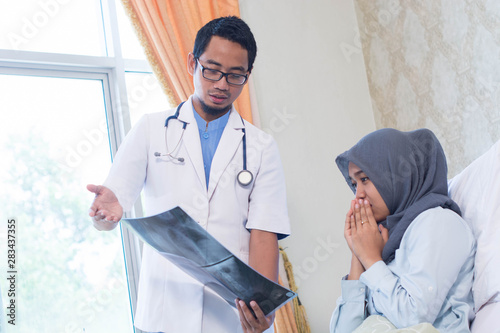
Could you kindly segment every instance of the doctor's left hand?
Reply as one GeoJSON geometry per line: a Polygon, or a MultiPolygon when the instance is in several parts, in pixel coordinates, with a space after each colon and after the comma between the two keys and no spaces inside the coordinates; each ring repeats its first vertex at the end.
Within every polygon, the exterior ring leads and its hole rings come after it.
{"type": "Polygon", "coordinates": [[[250,301],[250,306],[256,315],[254,316],[244,301],[236,298],[236,305],[239,312],[240,320],[244,333],[262,333],[271,326],[274,320],[274,314],[267,317],[264,314],[261,309],[255,301],[250,301]]]}

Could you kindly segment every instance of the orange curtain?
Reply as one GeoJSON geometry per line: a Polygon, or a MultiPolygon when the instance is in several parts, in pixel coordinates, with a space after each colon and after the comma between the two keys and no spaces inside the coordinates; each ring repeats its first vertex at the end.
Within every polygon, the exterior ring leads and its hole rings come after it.
{"type": "MultiPolygon", "coordinates": [[[[293,303],[289,302],[281,308],[276,311],[274,326],[276,333],[299,333],[297,327],[294,317],[294,313],[292,308],[292,304],[293,303]]],[[[283,286],[283,282],[280,275],[279,277],[279,284],[283,286]]]]}
{"type": "MultiPolygon", "coordinates": [[[[298,296],[286,304],[276,312],[275,325],[275,329],[277,333],[285,332],[298,333],[310,333],[311,331],[308,321],[306,311],[304,307],[301,303],[298,296]]],[[[285,286],[294,292],[297,292],[297,287],[294,278],[293,268],[284,249],[280,246],[279,248],[280,252],[280,260],[283,264],[285,272],[284,276],[287,283],[285,286]]],[[[284,285],[280,275],[279,279],[279,283],[284,285]]]]}
{"type": "MultiPolygon", "coordinates": [[[[147,55],[148,60],[152,67],[165,92],[173,104],[178,104],[188,98],[194,91],[191,77],[187,71],[187,54],[192,52],[197,31],[205,24],[217,17],[234,15],[239,16],[238,0],[192,0],[188,1],[170,0],[122,0],[125,9],[129,16],[147,55]]],[[[235,101],[234,105],[239,112],[247,121],[252,122],[252,118],[248,85],[246,85],[239,98],[235,101]]]]}

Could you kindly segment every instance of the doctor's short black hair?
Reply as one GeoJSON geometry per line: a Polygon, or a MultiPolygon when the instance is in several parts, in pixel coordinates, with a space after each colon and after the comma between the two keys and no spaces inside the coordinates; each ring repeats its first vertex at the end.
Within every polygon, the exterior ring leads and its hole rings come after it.
{"type": "Polygon", "coordinates": [[[235,16],[228,16],[226,17],[220,17],[209,22],[198,31],[194,45],[193,54],[195,58],[199,58],[204,52],[208,44],[213,36],[217,36],[239,44],[248,51],[248,69],[250,73],[252,69],[254,61],[256,57],[257,49],[256,42],[252,33],[248,25],[241,19],[235,16]]]}

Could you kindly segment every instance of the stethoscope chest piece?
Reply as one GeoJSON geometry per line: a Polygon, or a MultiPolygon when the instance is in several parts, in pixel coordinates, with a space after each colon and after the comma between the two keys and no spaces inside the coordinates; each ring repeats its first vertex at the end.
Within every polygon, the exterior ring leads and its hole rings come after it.
{"type": "Polygon", "coordinates": [[[244,186],[248,186],[252,181],[253,180],[253,176],[251,172],[245,169],[239,172],[237,176],[237,179],[240,185],[244,186]]]}

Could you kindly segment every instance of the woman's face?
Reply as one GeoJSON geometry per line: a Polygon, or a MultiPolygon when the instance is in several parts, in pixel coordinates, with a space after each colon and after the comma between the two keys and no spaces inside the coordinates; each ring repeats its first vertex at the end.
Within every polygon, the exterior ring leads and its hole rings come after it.
{"type": "Polygon", "coordinates": [[[378,222],[384,221],[390,212],[385,202],[379,193],[375,186],[367,176],[358,166],[351,162],[349,162],[348,170],[350,179],[353,185],[356,189],[356,199],[368,200],[370,204],[375,220],[378,222]]]}

